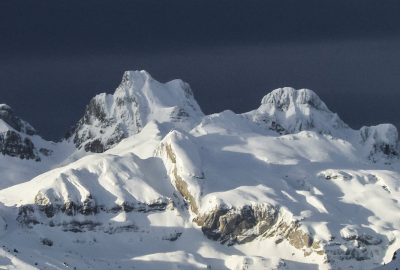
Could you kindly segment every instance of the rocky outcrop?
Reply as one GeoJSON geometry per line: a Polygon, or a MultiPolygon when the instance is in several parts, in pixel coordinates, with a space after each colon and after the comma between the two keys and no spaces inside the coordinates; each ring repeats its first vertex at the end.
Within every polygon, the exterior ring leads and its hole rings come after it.
{"type": "Polygon", "coordinates": [[[27,137],[23,138],[20,134],[14,131],[10,130],[0,134],[0,152],[1,154],[13,157],[18,157],[22,159],[32,159],[40,162],[40,157],[34,145],[31,140],[27,137]]]}
{"type": "Polygon", "coordinates": [[[175,154],[172,149],[171,145],[166,145],[165,148],[168,158],[172,163],[173,164],[172,173],[173,178],[174,182],[176,188],[183,197],[188,203],[192,212],[196,213],[197,215],[198,211],[198,207],[196,201],[196,200],[189,190],[187,182],[179,175],[178,170],[176,164],[176,158],[175,154]]]}
{"type": "Polygon", "coordinates": [[[226,209],[223,207],[219,207],[208,213],[196,217],[195,222],[201,227],[204,234],[209,238],[229,245],[246,243],[263,234],[277,222],[277,212],[275,208],[271,207],[262,210],[258,207],[246,206],[240,209],[230,208],[232,209],[226,209]]]}
{"type": "Polygon", "coordinates": [[[228,245],[241,244],[251,241],[258,237],[275,237],[285,239],[297,249],[303,249],[309,252],[314,251],[322,255],[323,251],[318,242],[314,241],[311,235],[303,231],[299,223],[295,220],[287,221],[283,218],[279,209],[270,205],[246,205],[240,208],[231,207],[229,208],[222,204],[216,205],[214,210],[203,213],[200,208],[200,199],[202,192],[202,183],[206,178],[201,169],[201,160],[197,151],[195,144],[189,136],[177,131],[172,131],[165,137],[156,153],[164,160],[164,164],[168,169],[172,183],[176,189],[181,195],[186,202],[194,217],[193,221],[200,227],[205,236],[211,239],[228,245]]]}
{"type": "Polygon", "coordinates": [[[101,230],[107,233],[112,233],[139,229],[134,224],[116,225],[103,224],[95,218],[98,215],[105,215],[109,214],[113,215],[117,213],[123,212],[127,213],[132,212],[140,212],[144,213],[158,211],[164,211],[168,208],[173,207],[173,201],[161,199],[152,203],[130,202],[124,202],[120,204],[110,205],[101,205],[97,204],[95,199],[90,194],[81,202],[71,201],[73,200],[62,201],[46,193],[40,192],[36,195],[34,204],[19,206],[17,221],[22,225],[29,227],[39,224],[47,225],[52,227],[57,226],[62,227],[64,231],[80,232],[94,230],[101,230]]]}
{"type": "Polygon", "coordinates": [[[157,156],[161,157],[168,172],[172,184],[175,188],[178,191],[189,206],[192,212],[197,215],[199,212],[199,202],[202,191],[202,183],[205,178],[204,172],[202,171],[201,158],[196,145],[193,141],[193,138],[188,134],[173,130],[163,139],[155,153],[157,156]]]}
{"type": "Polygon", "coordinates": [[[278,246],[282,241],[286,241],[293,247],[304,252],[304,256],[308,256],[314,253],[319,256],[324,256],[324,260],[335,269],[337,263],[343,261],[361,261],[370,260],[379,255],[382,250],[379,246],[387,244],[382,237],[374,233],[359,233],[356,231],[352,233],[342,233],[342,237],[338,239],[333,238],[329,241],[323,241],[315,240],[313,236],[302,228],[300,221],[283,218],[282,214],[279,209],[272,206],[260,205],[248,205],[239,209],[235,208],[217,207],[213,210],[203,214],[199,214],[194,220],[201,228],[203,232],[208,238],[228,245],[243,244],[252,241],[257,238],[273,238],[278,246]]]}
{"type": "Polygon", "coordinates": [[[302,230],[299,222],[295,221],[289,222],[284,220],[280,214],[279,209],[268,205],[248,205],[239,209],[233,208],[227,209],[223,207],[218,207],[213,211],[203,214],[197,216],[194,221],[201,227],[204,234],[210,239],[231,245],[236,244],[242,244],[253,240],[258,237],[275,237],[278,243],[281,241],[286,240],[293,246],[298,249],[303,249],[309,252],[314,251],[321,255],[323,252],[318,242],[314,241],[311,235],[302,230]]]}
{"type": "Polygon", "coordinates": [[[18,157],[22,159],[29,159],[39,161],[41,160],[40,154],[47,156],[51,154],[51,150],[44,148],[37,149],[32,141],[32,136],[37,134],[36,130],[28,123],[15,115],[12,109],[8,105],[4,104],[0,104],[0,154],[14,157],[18,157]]]}
{"type": "Polygon", "coordinates": [[[0,120],[2,120],[3,121],[13,129],[18,132],[20,132],[32,136],[30,135],[34,135],[37,133],[36,131],[30,124],[16,116],[13,111],[11,107],[5,104],[0,104],[0,120]]]}
{"type": "Polygon", "coordinates": [[[35,198],[35,205],[37,206],[38,210],[46,214],[47,217],[50,218],[58,214],[58,213],[62,213],[68,216],[73,216],[81,214],[85,216],[92,215],[96,214],[102,211],[115,213],[123,211],[126,212],[136,211],[138,212],[161,211],[165,210],[172,201],[165,199],[161,199],[161,198],[157,201],[149,203],[135,202],[122,202],[121,204],[109,205],[98,205],[93,197],[89,194],[84,200],[80,202],[76,202],[69,200],[62,202],[56,199],[52,198],[46,194],[39,192],[35,198]]]}
{"type": "MultiPolygon", "coordinates": [[[[128,136],[128,133],[122,124],[118,123],[118,119],[115,117],[110,117],[106,114],[105,107],[105,102],[106,96],[103,94],[93,98],[87,106],[83,117],[81,118],[72,132],[72,136],[74,144],[79,148],[83,147],[86,152],[100,153],[110,148],[128,136]]],[[[138,133],[142,127],[139,121],[134,123],[135,130],[133,134],[138,133]]],[[[125,103],[117,103],[121,105],[125,103]]]]}

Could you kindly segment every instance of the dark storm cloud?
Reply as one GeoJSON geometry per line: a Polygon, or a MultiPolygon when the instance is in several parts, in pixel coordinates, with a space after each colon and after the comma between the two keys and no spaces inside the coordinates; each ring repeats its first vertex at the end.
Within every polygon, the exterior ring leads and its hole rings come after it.
{"type": "Polygon", "coordinates": [[[53,138],[60,137],[81,115],[85,105],[92,96],[100,92],[112,92],[118,83],[124,69],[146,69],[157,79],[163,81],[179,77],[190,83],[202,108],[207,113],[217,112],[228,108],[241,112],[256,108],[261,98],[269,90],[283,86],[304,87],[314,89],[333,111],[338,112],[344,120],[355,127],[382,122],[392,122],[399,125],[400,73],[400,1],[174,1],[1,1],[0,3],[0,102],[10,103],[20,115],[28,120],[46,136],[53,138]]]}
{"type": "Polygon", "coordinates": [[[323,1],[318,0],[244,1],[231,0],[201,1],[162,1],[158,0],[124,1],[109,1],[88,0],[84,1],[0,1],[0,29],[2,36],[1,49],[7,52],[41,51],[46,54],[59,51],[72,52],[88,52],[102,50],[129,50],[133,49],[150,50],[154,48],[163,49],[178,46],[184,48],[188,46],[199,46],[231,43],[252,44],[256,42],[293,41],[316,39],[329,39],[385,36],[399,33],[399,20],[400,2],[388,0],[383,1],[369,0],[323,1]]]}

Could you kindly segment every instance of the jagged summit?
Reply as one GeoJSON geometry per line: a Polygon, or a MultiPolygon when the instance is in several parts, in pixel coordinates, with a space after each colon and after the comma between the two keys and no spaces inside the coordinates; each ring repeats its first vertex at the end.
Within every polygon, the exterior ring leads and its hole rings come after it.
{"type": "Polygon", "coordinates": [[[16,116],[14,112],[10,106],[6,104],[0,104],[0,154],[5,156],[18,157],[22,159],[29,159],[39,161],[41,160],[41,155],[50,155],[50,150],[42,147],[38,148],[34,143],[33,137],[36,136],[42,142],[44,141],[37,135],[37,131],[27,122],[16,116]]]}
{"type": "Polygon", "coordinates": [[[260,108],[243,115],[260,125],[276,131],[281,134],[296,133],[303,130],[313,130],[321,133],[330,134],[334,133],[338,129],[344,129],[348,127],[339,117],[336,113],[331,112],[325,104],[316,93],[308,89],[302,89],[298,90],[289,87],[285,87],[274,90],[263,97],[260,108]]]}
{"type": "Polygon", "coordinates": [[[6,104],[0,104],[0,132],[4,132],[8,129],[14,129],[15,131],[24,133],[28,135],[33,135],[37,133],[35,129],[28,123],[15,115],[14,112],[10,106],[6,104]]]}
{"type": "Polygon", "coordinates": [[[152,78],[147,71],[126,71],[123,75],[122,81],[113,94],[102,93],[94,97],[86,108],[84,115],[76,126],[73,132],[69,137],[79,149],[83,147],[87,152],[102,152],[110,148],[123,139],[129,136],[137,133],[149,122],[153,120],[161,123],[166,122],[170,123],[174,127],[179,128],[192,126],[200,120],[203,114],[199,106],[195,100],[189,85],[181,80],[175,80],[165,83],[161,83],[152,78]]]}

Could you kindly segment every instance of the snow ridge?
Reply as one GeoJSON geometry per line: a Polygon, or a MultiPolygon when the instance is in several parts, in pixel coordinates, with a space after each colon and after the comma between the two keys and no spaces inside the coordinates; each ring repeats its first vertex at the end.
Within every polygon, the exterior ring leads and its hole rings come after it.
{"type": "Polygon", "coordinates": [[[293,88],[285,87],[274,90],[262,98],[261,105],[258,109],[245,114],[250,119],[258,124],[270,129],[277,131],[281,134],[296,133],[305,130],[312,130],[323,133],[330,134],[335,134],[337,129],[347,129],[348,127],[339,117],[338,115],[330,111],[323,101],[319,98],[317,94],[311,90],[305,89],[296,90],[293,88]]]}

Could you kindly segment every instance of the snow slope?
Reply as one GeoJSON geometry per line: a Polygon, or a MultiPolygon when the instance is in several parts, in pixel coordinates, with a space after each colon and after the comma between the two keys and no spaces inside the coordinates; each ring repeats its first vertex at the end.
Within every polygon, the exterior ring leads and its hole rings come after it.
{"type": "Polygon", "coordinates": [[[374,269],[392,260],[393,253],[400,248],[400,171],[397,130],[393,125],[386,124],[354,130],[349,127],[310,90],[278,89],[264,97],[260,109],[244,114],[236,114],[230,111],[205,116],[181,81],[159,84],[145,72],[125,72],[123,81],[114,95],[101,95],[94,98],[96,104],[79,123],[73,138],[85,138],[76,145],[82,149],[70,152],[71,156],[58,165],[26,182],[0,190],[0,234],[2,245],[0,249],[0,265],[7,269],[279,269],[374,269]],[[85,145],[97,140],[102,144],[101,153],[85,153],[85,145]],[[112,139],[117,126],[123,126],[124,136],[112,139]],[[172,117],[177,109],[186,111],[179,118],[172,117]]]}

